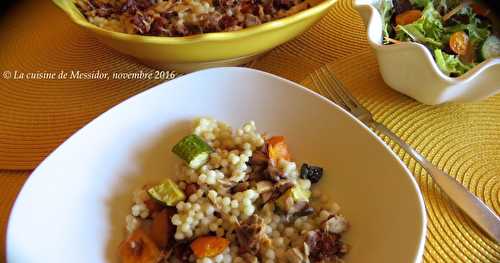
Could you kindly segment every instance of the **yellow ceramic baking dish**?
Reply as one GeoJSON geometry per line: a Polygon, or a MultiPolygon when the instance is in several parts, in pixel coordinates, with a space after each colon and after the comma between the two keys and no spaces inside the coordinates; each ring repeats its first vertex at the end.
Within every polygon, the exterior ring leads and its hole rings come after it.
{"type": "Polygon", "coordinates": [[[166,37],[134,35],[110,31],[96,26],[88,22],[71,0],[53,0],[54,3],[67,13],[72,21],[91,32],[104,44],[122,53],[132,56],[153,67],[184,72],[216,66],[229,66],[240,65],[250,61],[259,55],[300,35],[325,15],[328,10],[337,0],[327,0],[313,7],[288,17],[276,20],[252,27],[237,31],[227,32],[208,33],[184,37],[166,37]]]}

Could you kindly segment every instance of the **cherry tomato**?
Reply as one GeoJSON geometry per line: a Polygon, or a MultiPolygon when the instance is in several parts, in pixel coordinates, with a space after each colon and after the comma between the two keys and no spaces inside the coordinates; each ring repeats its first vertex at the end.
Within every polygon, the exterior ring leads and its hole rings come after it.
{"type": "Polygon", "coordinates": [[[408,10],[402,13],[398,14],[395,18],[396,24],[400,25],[404,25],[412,23],[417,20],[422,16],[422,12],[419,10],[415,9],[413,10],[408,10]]]}
{"type": "Polygon", "coordinates": [[[452,51],[459,55],[466,55],[469,44],[469,40],[468,36],[465,32],[461,31],[460,32],[456,32],[452,34],[449,41],[449,45],[452,51]]]}

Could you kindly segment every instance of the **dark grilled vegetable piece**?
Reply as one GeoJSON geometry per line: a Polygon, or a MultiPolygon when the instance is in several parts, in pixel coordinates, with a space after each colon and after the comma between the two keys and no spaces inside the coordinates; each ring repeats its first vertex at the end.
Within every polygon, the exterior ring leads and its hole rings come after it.
{"type": "Polygon", "coordinates": [[[309,165],[305,163],[301,166],[300,176],[305,179],[309,179],[311,182],[312,183],[316,183],[320,180],[323,175],[323,168],[317,166],[309,165]]]}
{"type": "Polygon", "coordinates": [[[265,174],[269,164],[269,160],[267,150],[267,146],[265,143],[265,145],[261,147],[262,148],[254,152],[249,162],[248,163],[251,167],[252,172],[251,173],[249,177],[249,181],[257,181],[264,180],[266,176],[265,174]]]}
{"type": "Polygon", "coordinates": [[[188,183],[185,188],[184,191],[186,197],[188,198],[193,194],[197,192],[200,187],[199,186],[197,183],[188,183]]]}
{"type": "Polygon", "coordinates": [[[191,248],[190,243],[186,242],[178,242],[174,247],[173,251],[174,255],[179,262],[185,263],[189,262],[189,259],[193,252],[191,248]]]}

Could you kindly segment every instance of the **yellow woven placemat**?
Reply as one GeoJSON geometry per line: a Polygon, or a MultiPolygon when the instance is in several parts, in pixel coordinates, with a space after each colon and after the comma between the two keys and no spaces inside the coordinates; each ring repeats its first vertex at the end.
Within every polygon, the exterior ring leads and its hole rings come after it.
{"type": "MultiPolygon", "coordinates": [[[[70,135],[101,113],[129,97],[161,82],[157,80],[18,80],[1,78],[0,119],[0,169],[32,169],[70,135]]],[[[3,46],[0,50],[0,73],[8,69],[13,75],[15,71],[27,73],[40,71],[55,72],[77,70],[84,72],[99,70],[103,72],[136,72],[140,70],[151,72],[151,69],[138,63],[134,60],[111,50],[99,43],[88,33],[72,23],[65,14],[49,1],[33,1],[22,2],[12,10],[7,18],[1,21],[0,42],[3,46]],[[30,19],[18,19],[29,14],[30,19]],[[44,21],[37,23],[35,27],[33,21],[44,21]]],[[[344,1],[332,9],[328,16],[310,31],[295,40],[271,52],[259,62],[253,63],[254,67],[279,74],[295,81],[301,81],[307,72],[304,68],[291,66],[301,62],[303,66],[312,69],[323,63],[357,51],[365,46],[364,36],[361,21],[349,22],[350,18],[357,18],[355,11],[350,6],[350,2],[344,1]],[[356,34],[345,34],[354,27],[356,34]],[[330,40],[324,42],[325,37],[330,40]]]]}
{"type": "MultiPolygon", "coordinates": [[[[354,55],[348,56],[328,65],[342,82],[348,87],[355,97],[372,112],[374,118],[384,124],[403,139],[417,149],[433,163],[454,177],[489,205],[498,214],[500,210],[500,186],[499,182],[500,168],[500,96],[496,96],[482,102],[465,104],[453,104],[442,106],[426,106],[396,92],[385,85],[379,73],[376,59],[370,50],[354,55]]],[[[456,206],[452,205],[434,184],[432,180],[420,166],[397,146],[390,142],[388,143],[404,161],[414,175],[424,196],[428,217],[428,232],[424,258],[425,262],[500,262],[500,246],[483,235],[470,219],[463,215],[456,206]]],[[[303,84],[316,91],[318,90],[308,77],[303,84]]]]}
{"type": "MultiPolygon", "coordinates": [[[[101,113],[123,100],[161,81],[151,80],[31,80],[6,80],[2,78],[0,88],[0,169],[32,169],[70,135],[101,113]]],[[[95,39],[72,23],[51,1],[24,1],[14,7],[1,25],[0,42],[3,46],[0,50],[0,71],[9,70],[13,75],[15,71],[26,73],[37,72],[55,72],[77,70],[84,72],[99,70],[106,72],[136,72],[140,70],[152,71],[129,58],[116,53],[100,44],[95,39]]]]}
{"type": "MultiPolygon", "coordinates": [[[[498,212],[500,208],[498,176],[500,172],[500,96],[495,97],[480,103],[439,107],[424,106],[391,90],[382,83],[372,52],[367,49],[366,38],[362,22],[348,0],[341,0],[320,23],[300,37],[274,50],[249,66],[279,75],[292,80],[310,85],[306,75],[324,64],[335,61],[332,67],[358,98],[374,113],[377,118],[422,152],[432,161],[462,182],[498,212]]],[[[127,81],[79,80],[2,80],[0,85],[0,212],[0,262],[4,259],[4,235],[8,213],[18,191],[33,168],[71,134],[110,107],[160,82],[156,80],[127,81]],[[2,169],[29,169],[26,171],[7,171],[2,169]]],[[[0,21],[0,73],[5,70],[25,72],[45,71],[50,72],[77,70],[84,72],[99,70],[106,72],[123,72],[152,71],[146,67],[101,45],[87,33],[70,22],[50,1],[23,1],[9,12],[9,16],[0,21]],[[30,19],[18,19],[29,14],[30,19]],[[44,21],[35,26],[33,21],[44,21]]],[[[470,221],[449,203],[415,162],[394,148],[409,166],[416,177],[424,194],[429,216],[429,230],[424,259],[429,262],[500,262],[500,248],[480,234],[470,221]]]]}

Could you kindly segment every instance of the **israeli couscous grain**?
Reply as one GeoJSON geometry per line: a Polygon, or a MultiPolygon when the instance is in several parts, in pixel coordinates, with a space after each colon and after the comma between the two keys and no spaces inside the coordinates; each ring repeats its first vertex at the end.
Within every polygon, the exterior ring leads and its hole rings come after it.
{"type": "MultiPolygon", "coordinates": [[[[250,27],[295,14],[318,4],[320,0],[73,0],[79,9],[89,22],[105,29],[132,34],[175,37],[206,33],[228,31],[234,31],[250,27]]],[[[202,138],[208,140],[212,138],[203,136],[202,138]]]]}
{"type": "MultiPolygon", "coordinates": [[[[206,152],[207,147],[198,147],[198,154],[183,152],[183,156],[205,160],[198,168],[192,168],[188,159],[179,166],[179,178],[156,186],[137,190],[133,194],[133,203],[126,218],[126,228],[129,236],[122,245],[122,258],[124,262],[173,262],[219,263],[240,262],[336,262],[347,252],[347,247],[341,240],[342,235],[348,228],[348,222],[339,212],[339,206],[326,198],[297,167],[296,163],[291,160],[284,138],[280,136],[268,138],[257,132],[255,121],[248,122],[234,132],[229,125],[210,118],[200,118],[196,123],[193,133],[210,147],[210,153],[206,152]],[[151,234],[137,238],[138,230],[151,234]],[[168,221],[161,221],[160,213],[166,213],[168,221]],[[173,206],[164,205],[173,199],[177,200],[173,206]],[[149,257],[153,261],[139,261],[149,257]],[[146,242],[149,237],[153,242],[146,242]]],[[[197,140],[187,136],[186,145],[193,145],[197,140]]]]}

